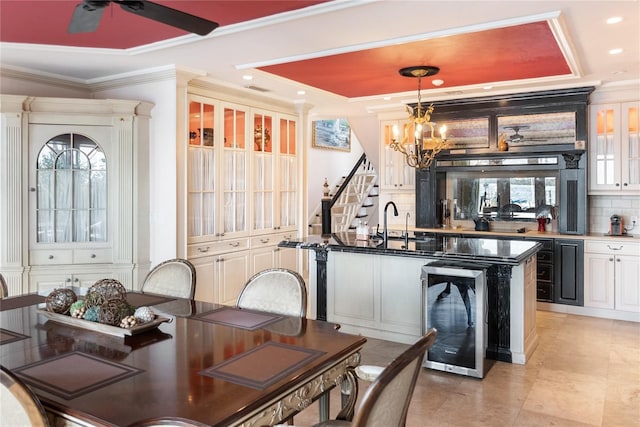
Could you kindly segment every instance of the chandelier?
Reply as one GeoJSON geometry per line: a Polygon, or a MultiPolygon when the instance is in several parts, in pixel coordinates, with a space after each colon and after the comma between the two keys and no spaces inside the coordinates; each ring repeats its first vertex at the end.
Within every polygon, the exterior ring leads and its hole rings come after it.
{"type": "Polygon", "coordinates": [[[414,107],[406,106],[409,113],[408,121],[404,126],[404,133],[402,141],[398,142],[398,127],[394,124],[393,131],[393,139],[390,145],[394,150],[403,154],[408,165],[417,169],[428,169],[438,153],[447,147],[446,132],[446,125],[441,126],[439,130],[440,138],[436,138],[434,126],[430,119],[431,114],[434,109],[433,103],[424,108],[421,101],[421,81],[423,77],[433,76],[439,72],[439,68],[431,66],[413,66],[400,69],[399,72],[402,76],[418,78],[418,104],[414,107]],[[413,133],[413,143],[409,140],[413,133]]]}

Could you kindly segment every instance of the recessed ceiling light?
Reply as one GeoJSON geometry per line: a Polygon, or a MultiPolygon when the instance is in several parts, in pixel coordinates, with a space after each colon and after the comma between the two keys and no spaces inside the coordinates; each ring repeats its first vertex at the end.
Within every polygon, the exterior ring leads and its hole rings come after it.
{"type": "Polygon", "coordinates": [[[619,48],[614,48],[616,49],[610,49],[608,53],[612,55],[618,54],[622,53],[623,49],[619,48]]]}
{"type": "Polygon", "coordinates": [[[383,100],[388,101],[392,99],[390,96],[387,96],[383,97],[383,100]]]}
{"type": "Polygon", "coordinates": [[[434,86],[440,86],[445,83],[444,82],[444,81],[440,79],[435,79],[431,81],[434,86]]]}
{"type": "Polygon", "coordinates": [[[304,90],[298,90],[297,93],[299,95],[305,95],[306,93],[306,91],[304,90]]]}
{"type": "Polygon", "coordinates": [[[606,23],[609,24],[614,24],[622,22],[623,18],[621,17],[617,17],[611,17],[606,20],[606,23]]]}
{"type": "Polygon", "coordinates": [[[614,71],[610,74],[617,75],[624,74],[628,71],[624,70],[617,70],[615,71],[614,71]]]}
{"type": "Polygon", "coordinates": [[[249,81],[253,79],[253,76],[249,75],[243,75],[242,79],[243,78],[245,80],[249,81]]]}
{"type": "Polygon", "coordinates": [[[493,86],[489,85],[485,86],[482,88],[485,90],[489,90],[493,88],[493,86]]]}

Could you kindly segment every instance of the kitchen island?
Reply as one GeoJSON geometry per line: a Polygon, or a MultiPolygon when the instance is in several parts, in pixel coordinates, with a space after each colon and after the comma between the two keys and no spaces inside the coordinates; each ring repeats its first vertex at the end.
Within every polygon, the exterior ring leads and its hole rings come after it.
{"type": "Polygon", "coordinates": [[[340,233],[329,236],[310,236],[306,241],[283,241],[280,246],[309,250],[309,276],[310,314],[317,319],[340,323],[344,332],[357,333],[370,337],[411,344],[420,337],[424,329],[423,320],[424,312],[422,292],[422,267],[430,263],[445,260],[486,267],[487,323],[487,358],[524,364],[537,345],[535,320],[536,302],[536,255],[541,245],[534,241],[450,237],[390,239],[385,246],[381,239],[356,240],[354,233],[340,233]]]}

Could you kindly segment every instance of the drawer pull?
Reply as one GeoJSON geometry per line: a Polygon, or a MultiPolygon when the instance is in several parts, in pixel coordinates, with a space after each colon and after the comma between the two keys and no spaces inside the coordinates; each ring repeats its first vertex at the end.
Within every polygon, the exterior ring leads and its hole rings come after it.
{"type": "Polygon", "coordinates": [[[268,238],[262,238],[264,239],[260,239],[260,242],[264,244],[268,243],[270,239],[268,238]]]}
{"type": "Polygon", "coordinates": [[[96,254],[91,254],[91,258],[94,259],[96,258],[96,254]]]}
{"type": "Polygon", "coordinates": [[[55,258],[54,257],[53,255],[49,255],[48,258],[49,259],[51,260],[55,258]]]}
{"type": "Polygon", "coordinates": [[[233,247],[238,247],[240,244],[240,242],[230,242],[229,245],[233,247]]]}
{"type": "Polygon", "coordinates": [[[209,251],[209,246],[208,246],[204,248],[199,247],[197,248],[198,252],[203,253],[205,253],[209,251]]]}
{"type": "Polygon", "coordinates": [[[607,245],[607,247],[611,250],[616,250],[614,251],[622,250],[623,246],[624,245],[618,246],[620,247],[615,248],[610,245],[607,245]]]}

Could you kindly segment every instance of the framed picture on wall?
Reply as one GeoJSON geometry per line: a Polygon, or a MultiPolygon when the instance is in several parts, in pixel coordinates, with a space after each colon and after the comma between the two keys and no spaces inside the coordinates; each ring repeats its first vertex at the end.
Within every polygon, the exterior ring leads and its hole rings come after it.
{"type": "Polygon", "coordinates": [[[349,124],[346,119],[338,118],[339,119],[322,120],[314,121],[312,124],[312,147],[338,150],[345,151],[350,151],[351,147],[351,130],[349,124]]]}

